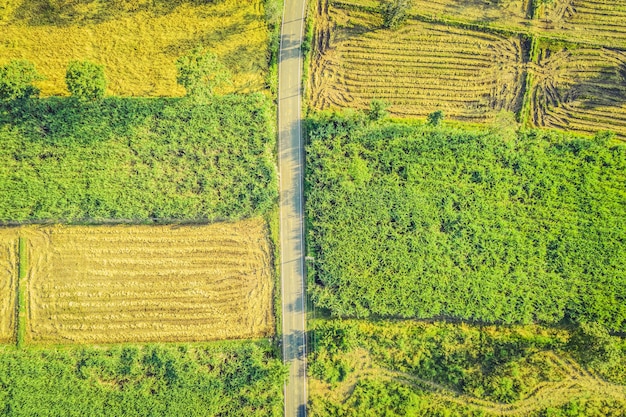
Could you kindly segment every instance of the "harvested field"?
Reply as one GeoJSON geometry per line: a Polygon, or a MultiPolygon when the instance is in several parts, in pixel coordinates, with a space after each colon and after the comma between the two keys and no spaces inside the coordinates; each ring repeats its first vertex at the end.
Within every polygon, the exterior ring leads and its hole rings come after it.
{"type": "Polygon", "coordinates": [[[217,2],[207,2],[175,0],[170,1],[124,0],[97,0],[80,2],[37,0],[12,0],[4,7],[0,5],[0,65],[17,58],[31,60],[46,79],[38,83],[43,95],[68,95],[64,79],[68,61],[88,59],[103,64],[109,81],[107,93],[120,96],[182,96],[185,90],[176,84],[175,60],[201,44],[215,52],[233,73],[233,84],[223,91],[244,93],[264,90],[267,70],[268,34],[261,0],[246,1],[228,0],[217,2]]]}
{"type": "Polygon", "coordinates": [[[95,343],[173,341],[198,341],[268,336],[273,332],[271,258],[265,223],[259,219],[230,223],[222,223],[205,226],[79,226],[30,227],[21,229],[22,234],[28,236],[30,256],[28,280],[29,311],[26,342],[78,342],[95,343]]]}
{"type": "Polygon", "coordinates": [[[556,0],[553,4],[542,7],[537,11],[538,27],[550,34],[554,34],[573,41],[590,42],[617,48],[626,48],[626,0],[556,0]]]}
{"type": "Polygon", "coordinates": [[[4,343],[14,339],[15,333],[15,325],[16,311],[15,309],[18,260],[18,235],[15,229],[0,229],[0,343],[4,343]]]}
{"type": "Polygon", "coordinates": [[[535,82],[531,94],[533,124],[542,127],[558,128],[576,132],[592,134],[600,130],[612,130],[622,139],[626,139],[626,84],[622,73],[626,60],[626,53],[607,49],[576,48],[570,50],[562,48],[549,47],[542,50],[538,60],[538,65],[532,68],[535,82]]]}
{"type": "Polygon", "coordinates": [[[380,16],[362,8],[343,9],[341,4],[329,3],[323,0],[318,9],[317,27],[315,35],[315,59],[313,63],[310,94],[312,106],[317,109],[336,107],[367,108],[371,99],[383,99],[390,103],[392,115],[404,117],[422,117],[438,109],[455,119],[479,122],[490,120],[495,113],[503,109],[516,111],[520,108],[523,67],[523,48],[519,36],[506,37],[437,24],[411,20],[398,31],[380,29],[380,16]]]}
{"type": "MultiPolygon", "coordinates": [[[[497,1],[481,0],[470,1],[464,0],[412,0],[411,14],[427,16],[431,18],[459,20],[471,23],[504,26],[521,25],[527,21],[530,0],[501,0],[497,1]]],[[[380,4],[379,0],[331,0],[333,4],[351,7],[366,7],[374,10],[380,4]]]]}

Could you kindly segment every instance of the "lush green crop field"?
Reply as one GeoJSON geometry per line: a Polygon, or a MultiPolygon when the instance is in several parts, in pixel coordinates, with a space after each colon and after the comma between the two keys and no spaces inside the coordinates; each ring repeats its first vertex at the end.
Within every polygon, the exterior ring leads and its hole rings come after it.
{"type": "Polygon", "coordinates": [[[85,1],[63,0],[3,0],[0,4],[0,65],[12,59],[29,59],[47,79],[38,83],[43,95],[66,95],[65,72],[68,61],[88,59],[104,65],[109,82],[108,93],[120,96],[181,96],[185,92],[176,82],[176,59],[198,46],[204,46],[217,54],[233,74],[233,83],[225,88],[224,92],[257,92],[266,89],[270,34],[265,20],[266,12],[263,0],[242,1],[236,0],[213,1],[163,0],[99,0],[85,1]]]}
{"type": "Polygon", "coordinates": [[[586,348],[576,344],[582,330],[569,331],[530,326],[521,327],[471,326],[465,324],[404,322],[312,321],[310,343],[313,359],[310,369],[310,414],[317,417],[367,415],[406,416],[450,416],[589,417],[622,416],[626,411],[626,345],[621,339],[604,334],[589,342],[614,353],[607,361],[597,352],[596,362],[586,362],[581,355],[586,348]]]}
{"type": "Polygon", "coordinates": [[[95,347],[31,348],[20,350],[0,348],[0,414],[14,416],[205,416],[282,416],[282,392],[284,369],[279,359],[275,359],[267,342],[249,342],[179,345],[163,345],[95,347]]]}
{"type": "Polygon", "coordinates": [[[275,202],[277,195],[273,152],[275,141],[270,101],[260,94],[216,97],[208,105],[195,105],[179,99],[150,100],[110,98],[98,103],[78,105],[67,99],[54,98],[31,101],[29,105],[14,111],[0,126],[0,196],[0,221],[55,220],[69,221],[115,219],[145,220],[151,218],[189,220],[236,219],[266,212],[275,202]]]}
{"type": "Polygon", "coordinates": [[[497,127],[487,132],[424,127],[389,122],[365,126],[358,116],[323,115],[309,121],[309,139],[306,181],[310,255],[314,257],[314,280],[309,287],[315,304],[338,316],[428,318],[444,316],[469,320],[512,323],[575,321],[597,321],[614,330],[626,331],[626,188],[626,146],[609,144],[600,136],[594,140],[570,137],[559,134],[531,131],[517,134],[510,128],[497,127]]]}

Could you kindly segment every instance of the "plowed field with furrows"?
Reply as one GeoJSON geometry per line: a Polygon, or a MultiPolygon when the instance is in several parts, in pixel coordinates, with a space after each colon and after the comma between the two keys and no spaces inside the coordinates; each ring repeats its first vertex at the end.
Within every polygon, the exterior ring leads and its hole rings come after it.
{"type": "Polygon", "coordinates": [[[535,83],[531,97],[533,116],[533,122],[536,126],[557,128],[592,134],[600,130],[612,130],[622,139],[626,138],[626,86],[619,71],[626,59],[626,53],[604,49],[579,48],[571,50],[563,49],[552,50],[548,49],[542,50],[537,65],[530,68],[535,74],[535,83]]]}
{"type": "Polygon", "coordinates": [[[223,223],[206,226],[125,226],[45,227],[24,229],[22,233],[28,236],[30,257],[29,284],[29,309],[27,342],[87,342],[94,343],[148,341],[197,341],[265,336],[273,332],[272,303],[272,281],[270,255],[265,224],[262,220],[249,220],[236,223],[223,223]]]}
{"type": "Polygon", "coordinates": [[[7,342],[14,338],[14,326],[16,315],[15,307],[16,295],[16,282],[18,275],[18,236],[14,229],[8,229],[0,234],[0,343],[7,342]]]}
{"type": "Polygon", "coordinates": [[[522,44],[517,37],[508,38],[436,24],[412,21],[397,31],[380,30],[379,16],[363,10],[345,10],[323,2],[318,9],[317,28],[314,41],[316,58],[313,64],[311,83],[311,104],[318,109],[337,107],[366,108],[372,99],[383,99],[390,104],[390,111],[397,116],[424,116],[440,108],[451,118],[473,121],[486,121],[502,108],[516,112],[520,104],[523,67],[522,44]]]}

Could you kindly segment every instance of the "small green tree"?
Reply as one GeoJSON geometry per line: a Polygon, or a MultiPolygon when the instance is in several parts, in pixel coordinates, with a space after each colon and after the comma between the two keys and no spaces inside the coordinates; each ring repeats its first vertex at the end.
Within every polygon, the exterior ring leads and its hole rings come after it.
{"type": "Polygon", "coordinates": [[[34,66],[31,62],[24,60],[13,60],[8,64],[0,68],[0,103],[7,103],[17,99],[28,98],[38,95],[39,91],[32,83],[43,79],[37,72],[34,66]]]}
{"type": "Polygon", "coordinates": [[[200,100],[205,99],[213,95],[215,88],[226,83],[230,83],[230,73],[226,67],[220,62],[216,55],[201,48],[196,48],[190,54],[180,57],[176,63],[178,73],[177,82],[186,89],[187,96],[200,100]]]}
{"type": "Polygon", "coordinates": [[[68,66],[66,73],[66,84],[69,91],[72,96],[80,101],[92,101],[100,99],[104,96],[107,82],[104,72],[104,66],[88,61],[71,61],[68,66]]]}
{"type": "Polygon", "coordinates": [[[438,110],[429,114],[427,117],[427,123],[432,126],[439,126],[443,120],[445,116],[443,111],[442,110],[438,110]]]}
{"type": "Polygon", "coordinates": [[[368,116],[371,121],[377,121],[382,120],[387,117],[389,113],[388,110],[389,105],[384,100],[375,99],[370,102],[370,110],[369,108],[368,116]]]}
{"type": "Polygon", "coordinates": [[[379,8],[383,18],[383,27],[389,29],[393,29],[397,28],[405,22],[408,17],[408,13],[412,5],[412,0],[381,0],[379,8]]]}

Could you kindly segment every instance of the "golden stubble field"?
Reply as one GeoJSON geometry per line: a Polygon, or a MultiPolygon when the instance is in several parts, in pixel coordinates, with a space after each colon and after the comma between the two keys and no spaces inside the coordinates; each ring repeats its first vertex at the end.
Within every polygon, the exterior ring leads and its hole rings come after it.
{"type": "Polygon", "coordinates": [[[224,88],[223,92],[250,92],[263,90],[268,67],[267,60],[269,35],[265,20],[262,0],[208,2],[177,0],[94,0],[90,1],[56,0],[0,0],[0,65],[14,59],[27,59],[34,63],[37,69],[47,79],[37,83],[43,95],[67,95],[64,76],[69,61],[88,59],[104,65],[108,83],[107,93],[119,96],[182,96],[185,90],[176,83],[176,59],[200,45],[216,53],[233,73],[232,85],[224,88]]]}
{"type": "Polygon", "coordinates": [[[443,110],[449,119],[473,122],[491,122],[500,110],[518,113],[520,122],[530,127],[554,128],[590,135],[602,130],[611,130],[619,139],[626,140],[626,0],[608,3],[603,1],[556,0],[549,4],[536,4],[534,10],[527,0],[513,0],[502,2],[447,0],[424,1],[415,0],[406,24],[396,30],[383,29],[377,0],[316,0],[315,5],[315,25],[308,96],[312,109],[345,108],[367,109],[374,98],[389,102],[391,115],[398,117],[423,117],[436,110],[443,110]]]}
{"type": "MultiPolygon", "coordinates": [[[[273,334],[274,322],[272,311],[273,285],[271,266],[271,252],[265,223],[261,218],[233,223],[221,223],[205,226],[78,226],[22,227],[18,233],[28,240],[29,267],[26,282],[27,318],[26,343],[88,343],[198,341],[261,337],[273,334]]],[[[3,230],[0,234],[16,232],[3,230]]]]}
{"type": "Polygon", "coordinates": [[[439,108],[452,118],[475,122],[489,121],[501,110],[517,111],[521,105],[523,78],[523,47],[519,36],[506,37],[437,24],[412,20],[396,31],[381,29],[381,17],[365,9],[344,8],[327,0],[321,0],[317,9],[314,55],[312,65],[309,96],[312,107],[319,109],[347,107],[365,109],[374,98],[389,102],[391,114],[404,117],[423,117],[439,108]]]}

